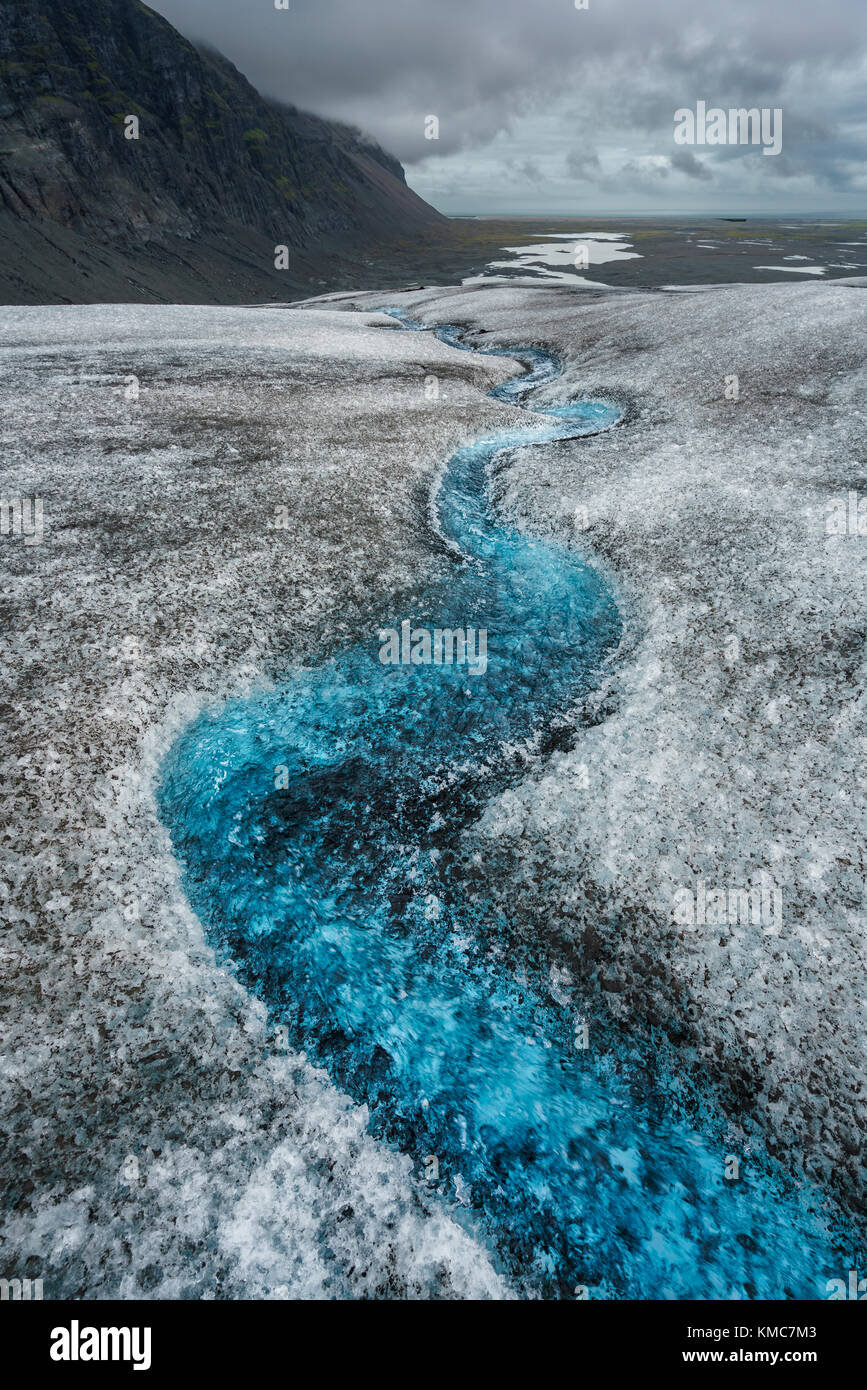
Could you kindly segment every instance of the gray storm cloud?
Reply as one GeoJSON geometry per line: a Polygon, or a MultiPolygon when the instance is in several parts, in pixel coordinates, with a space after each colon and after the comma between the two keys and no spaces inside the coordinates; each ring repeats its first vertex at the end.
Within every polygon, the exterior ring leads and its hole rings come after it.
{"type": "MultiPolygon", "coordinates": [[[[787,169],[798,169],[798,188],[808,201],[833,190],[860,193],[867,132],[863,102],[867,69],[867,11],[862,0],[824,0],[821,6],[793,5],[791,0],[730,0],[725,5],[681,0],[589,0],[589,10],[576,10],[571,0],[300,0],[279,11],[271,0],[159,0],[155,7],[189,37],[212,44],[233,61],[265,95],[358,125],[403,159],[423,196],[450,188],[475,189],[482,202],[495,169],[524,170],[527,188],[549,188],[549,202],[575,182],[609,188],[616,170],[625,199],[634,169],[637,195],[648,186],[648,160],[663,159],[688,202],[703,198],[714,183],[729,197],[740,188],[762,197],[754,162],[727,152],[690,161],[672,145],[673,111],[701,100],[717,105],[782,106],[786,114],[787,169]],[[425,139],[425,117],[438,116],[439,140],[425,139]]],[[[764,172],[767,190],[781,187],[780,173],[764,172]]]]}
{"type": "Polygon", "coordinates": [[[669,158],[672,168],[679,170],[691,178],[704,179],[709,179],[713,177],[705,165],[686,148],[680,148],[669,158]]]}

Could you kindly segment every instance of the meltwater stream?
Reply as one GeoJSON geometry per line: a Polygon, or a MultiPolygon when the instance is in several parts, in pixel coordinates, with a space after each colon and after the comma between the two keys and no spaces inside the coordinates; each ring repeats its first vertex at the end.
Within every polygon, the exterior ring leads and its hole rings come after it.
{"type": "MultiPolygon", "coordinates": [[[[175,742],[162,769],[158,805],[184,867],[187,893],[214,943],[293,1040],[369,1113],[371,1130],[413,1157],[418,1175],[493,1247],[519,1293],[548,1297],[683,1298],[819,1297],[841,1266],[812,1195],[766,1165],[747,1162],[738,1181],[726,1180],[726,1149],[713,1122],[689,1121],[638,1065],[629,1038],[596,1053],[569,1005],[509,964],[507,920],[487,887],[498,869],[462,849],[462,830],[479,816],[488,798],[522,776],[521,746],[545,751],[558,718],[592,690],[620,638],[618,611],[603,579],[576,552],[524,536],[495,515],[488,486],[497,455],[508,448],[592,434],[616,424],[621,412],[605,400],[581,400],[535,411],[531,424],[476,441],[451,456],[435,488],[432,514],[455,559],[449,584],[432,588],[406,613],[383,613],[383,630],[407,620],[419,664],[382,664],[376,629],[323,667],[199,717],[175,742]],[[487,667],[425,662],[424,630],[470,628],[487,631],[487,667]]],[[[527,370],[490,394],[519,407],[535,385],[555,379],[562,369],[553,354],[535,348],[501,350],[527,370]]],[[[458,327],[435,329],[443,342],[462,347],[458,327]]]]}

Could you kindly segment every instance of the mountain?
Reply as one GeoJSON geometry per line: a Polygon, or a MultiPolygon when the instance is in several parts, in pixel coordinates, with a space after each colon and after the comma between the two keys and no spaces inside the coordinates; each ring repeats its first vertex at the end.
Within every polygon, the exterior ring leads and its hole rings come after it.
{"type": "Polygon", "coordinates": [[[317,292],[348,264],[389,243],[444,232],[448,221],[408,188],[399,161],[349,127],[265,100],[232,64],[216,53],[199,49],[139,0],[3,0],[0,9],[0,300],[5,303],[123,301],[236,302],[254,298],[286,299],[317,292]],[[275,269],[275,249],[286,246],[288,269],[275,269]]]}

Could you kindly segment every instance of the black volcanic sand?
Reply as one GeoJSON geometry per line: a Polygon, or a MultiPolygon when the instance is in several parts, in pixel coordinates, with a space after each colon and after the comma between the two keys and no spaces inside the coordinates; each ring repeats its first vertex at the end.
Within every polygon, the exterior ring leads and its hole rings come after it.
{"type": "MultiPolygon", "coordinates": [[[[272,239],[239,227],[231,236],[217,230],[190,242],[143,243],[132,263],[126,251],[93,244],[83,232],[45,220],[25,224],[15,217],[0,215],[0,303],[93,303],[104,302],[222,304],[290,302],[334,292],[452,285],[484,271],[492,261],[509,260],[503,248],[537,244],[547,232],[569,236],[603,232],[620,234],[640,258],[589,266],[584,278],[611,286],[648,288],[694,284],[791,282],[867,275],[867,246],[845,246],[845,242],[867,241],[867,220],[835,223],[793,218],[772,220],[583,218],[451,218],[414,236],[347,251],[345,238],[329,237],[292,253],[290,270],[274,270],[272,239]],[[784,255],[802,255],[827,268],[822,277],[755,269],[756,265],[784,266],[784,255]]],[[[516,263],[515,275],[537,278],[516,263]]],[[[507,277],[510,271],[498,267],[494,274],[507,277]]]]}
{"type": "MultiPolygon", "coordinates": [[[[696,284],[793,282],[867,275],[867,220],[834,222],[816,219],[723,219],[547,218],[535,216],[528,218],[453,218],[446,227],[420,239],[385,247],[356,262],[329,267],[317,281],[318,292],[410,285],[449,285],[483,272],[490,262],[509,259],[502,248],[536,244],[544,233],[580,234],[621,233],[641,258],[589,266],[585,278],[612,286],[641,288],[696,284]],[[826,268],[822,277],[793,273],[783,258],[794,255],[809,257],[812,261],[792,262],[792,266],[815,264],[826,268]],[[780,270],[756,270],[757,265],[780,266],[780,270]],[[844,244],[864,240],[864,247],[844,244]],[[717,243],[712,249],[698,243],[717,243]]],[[[516,275],[524,277],[533,273],[516,264],[516,275]]],[[[500,268],[491,274],[508,275],[510,271],[500,268]]]]}

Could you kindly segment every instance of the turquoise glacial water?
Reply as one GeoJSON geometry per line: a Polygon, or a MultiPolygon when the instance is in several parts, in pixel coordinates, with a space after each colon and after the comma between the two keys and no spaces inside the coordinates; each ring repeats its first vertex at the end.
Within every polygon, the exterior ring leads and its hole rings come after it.
{"type": "MultiPolygon", "coordinates": [[[[184,868],[186,889],[211,941],[299,1047],[368,1111],[371,1131],[412,1156],[420,1180],[480,1234],[520,1294],[543,1297],[672,1298],[823,1297],[826,1281],[846,1268],[820,1216],[818,1196],[793,1184],[780,1167],[745,1158],[738,1181],[725,1179],[726,1150],[717,1117],[689,1115],[676,1102],[677,1089],[642,1063],[628,1028],[599,1051],[568,1003],[557,1003],[544,979],[509,965],[507,893],[498,865],[465,851],[461,836],[496,792],[521,779],[521,745],[555,743],[559,717],[595,688],[622,635],[617,606],[603,578],[577,552],[520,534],[490,504],[490,478],[503,449],[593,434],[616,425],[621,409],[611,402],[587,398],[533,411],[533,422],[472,442],[448,459],[432,498],[436,523],[454,558],[450,579],[419,597],[409,613],[383,609],[381,629],[471,628],[487,632],[487,670],[474,674],[466,664],[382,664],[380,631],[360,632],[356,645],[276,688],[205,713],[179,735],[162,768],[158,805],[184,868]]],[[[490,395],[528,410],[534,386],[557,379],[561,364],[547,350],[514,348],[526,370],[490,395]]],[[[441,340],[462,347],[460,328],[437,328],[441,340]]]]}

